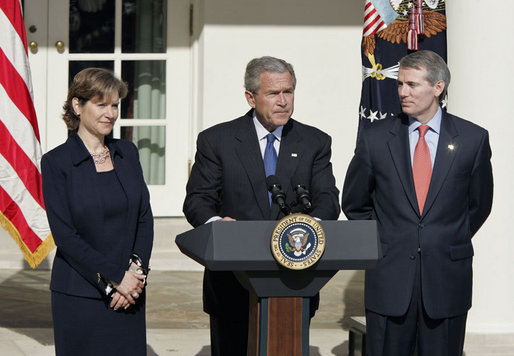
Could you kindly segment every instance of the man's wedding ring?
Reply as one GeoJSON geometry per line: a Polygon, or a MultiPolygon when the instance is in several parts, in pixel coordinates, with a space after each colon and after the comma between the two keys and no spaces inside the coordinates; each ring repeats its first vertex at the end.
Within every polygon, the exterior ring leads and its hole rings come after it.
{"type": "Polygon", "coordinates": [[[135,292],[131,294],[132,296],[132,297],[136,298],[140,295],[136,292],[135,292]]]}

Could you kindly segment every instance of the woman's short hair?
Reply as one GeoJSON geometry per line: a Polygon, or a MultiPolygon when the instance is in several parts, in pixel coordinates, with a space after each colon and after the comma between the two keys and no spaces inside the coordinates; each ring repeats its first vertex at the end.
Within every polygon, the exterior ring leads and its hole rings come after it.
{"type": "Polygon", "coordinates": [[[75,112],[72,104],[73,98],[78,98],[80,105],[84,105],[88,101],[96,97],[101,98],[109,97],[114,92],[118,92],[120,99],[122,99],[127,95],[128,89],[126,83],[117,78],[112,71],[101,68],[87,68],[76,74],[72,84],[68,91],[67,98],[63,106],[63,119],[69,131],[75,131],[79,129],[80,117],[75,112]]]}

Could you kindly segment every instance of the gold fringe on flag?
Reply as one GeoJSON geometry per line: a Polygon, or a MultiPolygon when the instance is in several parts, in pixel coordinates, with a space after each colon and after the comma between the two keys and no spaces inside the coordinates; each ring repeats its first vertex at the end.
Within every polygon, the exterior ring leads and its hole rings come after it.
{"type": "Polygon", "coordinates": [[[46,237],[34,252],[31,252],[22,239],[17,229],[5,215],[0,211],[0,224],[4,229],[8,231],[11,236],[16,242],[19,246],[24,255],[25,259],[30,266],[34,269],[38,267],[39,265],[46,257],[55,247],[55,243],[51,234],[46,237]]]}

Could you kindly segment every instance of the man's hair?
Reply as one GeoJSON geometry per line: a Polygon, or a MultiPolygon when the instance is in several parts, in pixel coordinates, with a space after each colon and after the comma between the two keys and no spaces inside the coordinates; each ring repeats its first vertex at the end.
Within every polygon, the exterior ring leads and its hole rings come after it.
{"type": "Polygon", "coordinates": [[[269,56],[264,56],[262,57],[252,59],[247,65],[244,79],[245,89],[255,94],[257,93],[260,87],[260,76],[262,72],[279,73],[290,72],[293,82],[293,90],[296,86],[296,79],[293,67],[291,64],[281,59],[269,56]]]}
{"type": "Polygon", "coordinates": [[[419,50],[421,51],[414,52],[402,58],[399,63],[400,68],[412,68],[420,70],[424,68],[427,72],[426,79],[431,85],[435,85],[440,80],[444,81],[445,86],[439,97],[439,103],[445,98],[449,84],[450,84],[451,76],[450,72],[446,63],[437,53],[429,50],[419,50]]]}
{"type": "Polygon", "coordinates": [[[120,100],[126,97],[128,89],[126,83],[117,78],[112,71],[101,68],[87,68],[75,75],[73,82],[68,91],[67,99],[63,106],[64,113],[63,118],[69,131],[75,131],[79,129],[80,118],[74,111],[72,103],[73,98],[78,98],[80,105],[85,105],[87,101],[97,97],[101,99],[112,94],[114,92],[118,92],[120,100]]]}

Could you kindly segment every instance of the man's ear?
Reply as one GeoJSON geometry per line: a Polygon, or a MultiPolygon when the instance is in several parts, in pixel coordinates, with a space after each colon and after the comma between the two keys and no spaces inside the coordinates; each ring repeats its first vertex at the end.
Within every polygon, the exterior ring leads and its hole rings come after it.
{"type": "Polygon", "coordinates": [[[255,108],[255,94],[249,91],[250,90],[245,90],[245,96],[248,103],[252,108],[255,108]]]}
{"type": "Polygon", "coordinates": [[[445,88],[446,84],[443,80],[439,80],[435,85],[434,87],[435,89],[435,93],[436,97],[439,97],[445,88]]]}

